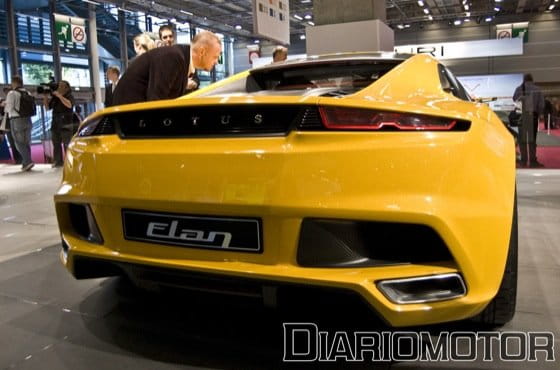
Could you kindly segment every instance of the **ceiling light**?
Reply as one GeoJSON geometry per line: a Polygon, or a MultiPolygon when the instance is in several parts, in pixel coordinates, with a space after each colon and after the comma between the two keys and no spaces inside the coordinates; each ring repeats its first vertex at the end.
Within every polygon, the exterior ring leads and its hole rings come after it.
{"type": "Polygon", "coordinates": [[[404,28],[409,28],[412,26],[410,24],[406,24],[405,23],[404,28]]]}
{"type": "Polygon", "coordinates": [[[306,4],[304,3],[309,3],[313,0],[300,0],[302,1],[300,2],[306,4]]]}
{"type": "Polygon", "coordinates": [[[299,36],[300,40],[305,40],[306,39],[306,35],[303,34],[299,36]]]}
{"type": "Polygon", "coordinates": [[[242,29],[242,26],[241,25],[237,25],[236,24],[235,29],[240,30],[242,29]]]}
{"type": "Polygon", "coordinates": [[[465,4],[464,6],[464,10],[467,11],[469,10],[469,4],[465,4]]]}
{"type": "Polygon", "coordinates": [[[462,21],[461,23],[461,20],[456,20],[452,23],[457,26],[460,25],[461,25],[462,21]]]}
{"type": "Polygon", "coordinates": [[[420,0],[418,1],[417,2],[420,7],[422,7],[424,6],[424,2],[422,0],[420,0]]]}
{"type": "Polygon", "coordinates": [[[184,10],[180,10],[181,13],[186,14],[191,16],[195,15],[192,13],[184,10]]]}
{"type": "Polygon", "coordinates": [[[430,9],[424,8],[423,10],[425,14],[429,14],[430,11],[428,10],[430,9]]]}
{"type": "Polygon", "coordinates": [[[89,3],[95,5],[100,5],[100,4],[94,1],[88,0],[83,0],[83,2],[89,3]]]}
{"type": "Polygon", "coordinates": [[[404,25],[400,24],[396,26],[400,29],[404,29],[404,25]]]}
{"type": "Polygon", "coordinates": [[[312,19],[312,16],[309,14],[307,14],[303,17],[307,20],[312,19]]]}
{"type": "Polygon", "coordinates": [[[486,17],[485,20],[485,22],[491,22],[492,21],[492,17],[486,17]]]}
{"type": "Polygon", "coordinates": [[[502,9],[500,7],[496,6],[495,8],[494,6],[494,11],[498,12],[502,9]]]}
{"type": "Polygon", "coordinates": [[[260,40],[254,40],[254,44],[259,44],[260,42],[260,40]]]}
{"type": "Polygon", "coordinates": [[[466,12],[466,17],[470,17],[471,16],[471,12],[466,12]]]}
{"type": "Polygon", "coordinates": [[[553,10],[555,8],[555,4],[551,4],[548,8],[549,11],[553,10]]]}
{"type": "Polygon", "coordinates": [[[433,20],[433,16],[431,15],[429,15],[428,18],[431,22],[433,20]]]}
{"type": "Polygon", "coordinates": [[[316,25],[315,24],[314,22],[310,21],[307,22],[307,23],[312,26],[316,25]]]}
{"type": "Polygon", "coordinates": [[[294,14],[294,18],[299,19],[297,20],[302,20],[304,19],[300,16],[296,14],[294,14]]]}
{"type": "Polygon", "coordinates": [[[470,18],[466,18],[465,17],[464,22],[470,22],[470,18]]]}
{"type": "Polygon", "coordinates": [[[495,0],[495,2],[499,2],[498,3],[503,1],[501,0],[495,0]]]}

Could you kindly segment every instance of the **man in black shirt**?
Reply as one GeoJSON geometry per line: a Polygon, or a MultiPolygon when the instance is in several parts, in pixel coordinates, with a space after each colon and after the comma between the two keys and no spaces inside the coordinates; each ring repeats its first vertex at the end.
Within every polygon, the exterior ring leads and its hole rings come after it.
{"type": "Polygon", "coordinates": [[[135,58],[121,78],[114,92],[112,104],[117,105],[165,99],[171,99],[179,97],[185,94],[187,90],[189,75],[193,75],[196,68],[210,71],[217,62],[221,52],[221,41],[216,35],[208,31],[204,31],[197,34],[190,45],[177,45],[155,48],[135,58]]]}
{"type": "Polygon", "coordinates": [[[522,106],[522,112],[519,131],[518,141],[521,154],[521,165],[529,165],[529,167],[543,167],[543,164],[537,161],[537,140],[538,122],[539,116],[543,114],[544,108],[544,98],[542,92],[538,86],[533,82],[533,78],[531,74],[524,74],[523,83],[514,91],[513,98],[514,101],[520,101],[522,106]]]}
{"type": "Polygon", "coordinates": [[[113,105],[113,93],[115,89],[119,79],[120,75],[120,71],[119,67],[115,66],[111,66],[107,68],[106,74],[107,80],[111,82],[105,86],[105,107],[109,107],[113,105]]]}
{"type": "Polygon", "coordinates": [[[63,158],[62,151],[65,151],[72,137],[72,124],[73,108],[75,101],[69,83],[63,80],[59,82],[57,90],[52,92],[50,96],[44,95],[44,104],[47,109],[52,109],[52,114],[51,137],[53,145],[53,167],[61,167],[63,164],[63,158]]]}

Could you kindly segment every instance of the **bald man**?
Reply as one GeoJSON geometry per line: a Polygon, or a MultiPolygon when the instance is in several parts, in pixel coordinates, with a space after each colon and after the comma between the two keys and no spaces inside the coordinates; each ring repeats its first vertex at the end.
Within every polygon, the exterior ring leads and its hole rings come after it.
{"type": "Polygon", "coordinates": [[[274,49],[273,54],[273,63],[281,62],[287,60],[288,53],[288,49],[282,46],[278,46],[274,49]]]}
{"type": "Polygon", "coordinates": [[[165,99],[171,99],[179,97],[185,94],[187,90],[189,76],[193,76],[196,68],[210,71],[217,62],[222,50],[221,41],[213,32],[204,31],[197,34],[190,45],[175,45],[153,49],[137,57],[130,65],[127,70],[122,76],[114,92],[113,104],[117,105],[165,99]]]}

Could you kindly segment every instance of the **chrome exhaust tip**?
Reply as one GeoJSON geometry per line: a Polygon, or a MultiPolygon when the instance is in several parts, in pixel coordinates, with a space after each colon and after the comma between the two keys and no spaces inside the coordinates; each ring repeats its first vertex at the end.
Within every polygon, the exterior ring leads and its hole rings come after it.
{"type": "Polygon", "coordinates": [[[395,303],[400,304],[426,303],[453,299],[461,297],[465,295],[467,291],[464,281],[461,275],[457,273],[442,274],[418,277],[398,279],[383,280],[376,282],[377,288],[384,294],[386,298],[395,303]]]}

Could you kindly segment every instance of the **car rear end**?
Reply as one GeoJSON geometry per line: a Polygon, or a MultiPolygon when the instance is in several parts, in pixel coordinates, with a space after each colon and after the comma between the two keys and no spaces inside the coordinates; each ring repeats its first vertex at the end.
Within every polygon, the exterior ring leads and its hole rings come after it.
{"type": "MultiPolygon", "coordinates": [[[[230,92],[204,91],[188,99],[132,105],[104,111],[87,119],[69,148],[63,182],[54,198],[63,241],[62,261],[78,279],[123,273],[160,284],[265,296],[279,287],[315,287],[352,292],[363,298],[382,319],[395,326],[440,322],[470,317],[482,309],[494,295],[502,277],[495,267],[505,261],[512,213],[510,195],[499,192],[511,186],[509,139],[484,114],[483,108],[473,115],[472,104],[441,100],[434,107],[416,102],[410,106],[393,99],[367,100],[367,84],[349,93],[339,85],[303,87],[298,75],[287,85],[242,94],[226,84],[219,85],[230,92]]],[[[382,77],[399,64],[399,60],[389,62],[388,70],[375,77],[372,87],[387,80],[382,77]]],[[[247,75],[236,79],[251,90],[247,75]]],[[[368,82],[352,80],[356,86],[368,82]]]]}

